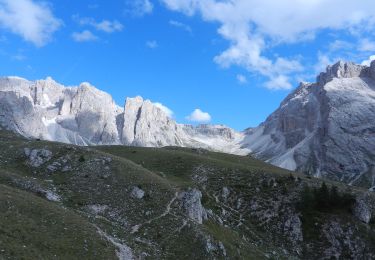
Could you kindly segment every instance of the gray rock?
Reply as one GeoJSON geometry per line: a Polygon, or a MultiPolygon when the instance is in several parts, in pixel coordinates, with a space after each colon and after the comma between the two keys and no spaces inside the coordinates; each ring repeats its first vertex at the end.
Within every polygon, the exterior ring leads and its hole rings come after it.
{"type": "Polygon", "coordinates": [[[131,196],[134,198],[138,199],[142,199],[144,197],[145,193],[143,190],[138,187],[134,187],[131,192],[131,196]]]}
{"type": "Polygon", "coordinates": [[[296,244],[299,242],[303,241],[302,224],[302,223],[298,215],[296,214],[294,214],[288,218],[284,224],[284,231],[291,240],[292,242],[296,244]]]}
{"type": "Polygon", "coordinates": [[[354,216],[358,218],[361,221],[367,224],[370,223],[372,216],[372,210],[370,205],[372,202],[366,197],[368,196],[362,196],[357,198],[356,199],[356,200],[353,211],[354,216]]]}
{"type": "Polygon", "coordinates": [[[24,148],[24,152],[28,159],[28,164],[32,166],[33,167],[38,167],[47,162],[52,158],[52,152],[46,149],[36,149],[24,148]]]}
{"type": "Polygon", "coordinates": [[[180,193],[179,196],[180,201],[181,200],[182,204],[187,216],[192,220],[202,225],[203,221],[207,219],[207,213],[201,203],[202,193],[197,189],[189,189],[188,191],[180,193]]]}
{"type": "Polygon", "coordinates": [[[223,187],[222,192],[222,197],[224,200],[225,202],[227,200],[230,194],[230,192],[228,188],[227,187],[223,187]]]}

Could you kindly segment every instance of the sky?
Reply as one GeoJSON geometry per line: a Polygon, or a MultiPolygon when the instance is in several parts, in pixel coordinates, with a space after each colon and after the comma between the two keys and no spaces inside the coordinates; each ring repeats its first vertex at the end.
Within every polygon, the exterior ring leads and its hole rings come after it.
{"type": "Polygon", "coordinates": [[[326,66],[340,60],[345,60],[368,65],[375,56],[375,0],[286,0],[282,1],[264,0],[85,0],[76,1],[56,0],[0,0],[0,76],[18,76],[33,80],[51,77],[61,84],[72,86],[87,82],[111,94],[118,105],[123,106],[126,98],[139,95],[154,102],[178,122],[196,124],[203,123],[224,124],[239,130],[258,125],[279,106],[280,102],[303,81],[314,82],[318,73],[325,70],[326,66]]]}

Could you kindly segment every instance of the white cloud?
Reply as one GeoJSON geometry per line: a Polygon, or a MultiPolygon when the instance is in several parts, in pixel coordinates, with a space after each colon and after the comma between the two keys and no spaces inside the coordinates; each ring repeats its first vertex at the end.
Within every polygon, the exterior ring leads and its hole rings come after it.
{"type": "Polygon", "coordinates": [[[292,86],[290,82],[288,77],[283,75],[279,75],[279,76],[272,78],[267,82],[265,83],[265,87],[269,89],[276,90],[285,89],[283,90],[288,90],[292,88],[292,86]]]}
{"type": "Polygon", "coordinates": [[[119,21],[115,20],[111,21],[107,20],[103,20],[99,22],[95,21],[95,19],[89,17],[85,17],[81,18],[77,15],[73,15],[73,20],[74,20],[81,25],[86,25],[94,27],[96,30],[101,31],[108,33],[118,32],[123,30],[123,26],[119,21]]]}
{"type": "Polygon", "coordinates": [[[80,42],[96,41],[98,38],[98,37],[94,35],[91,31],[87,30],[85,30],[81,32],[74,32],[72,35],[72,37],[75,41],[80,42]]]}
{"type": "Polygon", "coordinates": [[[242,75],[243,74],[238,74],[236,77],[239,84],[246,84],[247,83],[247,79],[246,76],[242,75]]]}
{"type": "Polygon", "coordinates": [[[169,23],[170,25],[181,29],[186,31],[190,33],[192,33],[192,31],[191,27],[185,24],[178,21],[172,20],[170,20],[169,23]]]}
{"type": "Polygon", "coordinates": [[[361,64],[361,65],[370,66],[372,61],[374,61],[375,59],[375,55],[373,55],[368,58],[370,59],[364,60],[361,64]]]}
{"type": "Polygon", "coordinates": [[[371,0],[352,1],[332,0],[286,0],[282,1],[266,0],[162,0],[169,9],[181,12],[189,16],[194,15],[200,15],[204,21],[218,23],[219,25],[218,33],[231,44],[228,48],[214,58],[215,62],[222,66],[227,67],[234,65],[240,66],[269,78],[266,87],[279,86],[284,89],[291,86],[289,81],[294,73],[303,70],[300,60],[292,57],[285,57],[271,58],[263,53],[279,43],[288,43],[313,40],[317,32],[322,29],[345,30],[360,35],[363,30],[371,30],[375,20],[375,1],[371,0]],[[331,14],[334,9],[334,15],[331,14]]]}
{"type": "Polygon", "coordinates": [[[127,8],[124,12],[129,13],[135,16],[143,16],[149,14],[151,14],[153,11],[154,6],[152,2],[149,0],[128,0],[127,3],[127,8]]]}
{"type": "Polygon", "coordinates": [[[174,113],[173,112],[172,110],[160,103],[156,102],[157,103],[153,103],[154,105],[160,109],[166,114],[167,114],[168,117],[172,118],[174,113]]]}
{"type": "Polygon", "coordinates": [[[97,30],[103,31],[107,33],[112,33],[118,31],[122,31],[123,29],[123,25],[119,22],[115,20],[116,21],[112,21],[104,20],[94,25],[97,30]]]}
{"type": "Polygon", "coordinates": [[[46,45],[52,38],[53,33],[58,30],[62,23],[60,20],[55,17],[49,5],[42,2],[38,2],[31,0],[0,0],[0,26],[20,36],[25,40],[30,42],[39,47],[46,45]]]}
{"type": "Polygon", "coordinates": [[[158,43],[154,40],[152,41],[148,41],[146,42],[146,46],[151,49],[154,49],[158,47],[158,43]]]}
{"type": "Polygon", "coordinates": [[[204,112],[198,108],[194,110],[190,115],[185,118],[188,120],[194,122],[207,122],[211,121],[211,117],[209,113],[205,112],[204,112]]]}
{"type": "Polygon", "coordinates": [[[368,39],[362,39],[359,44],[359,50],[365,52],[374,52],[375,50],[375,42],[368,39]]]}

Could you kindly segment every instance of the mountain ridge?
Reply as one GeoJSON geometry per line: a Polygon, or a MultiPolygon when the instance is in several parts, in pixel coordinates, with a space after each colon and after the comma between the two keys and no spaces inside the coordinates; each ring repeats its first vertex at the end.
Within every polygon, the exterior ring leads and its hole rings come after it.
{"type": "Polygon", "coordinates": [[[126,98],[125,106],[121,107],[116,104],[108,93],[98,90],[86,81],[75,87],[66,87],[58,83],[49,77],[44,80],[30,81],[17,77],[5,77],[0,79],[0,101],[2,105],[0,112],[0,123],[5,129],[17,132],[27,137],[36,138],[80,145],[117,144],[152,147],[173,146],[199,147],[221,151],[245,154],[235,142],[241,139],[242,134],[222,125],[191,126],[179,124],[154,103],[139,96],[134,98],[126,98]],[[210,138],[201,138],[202,132],[206,132],[210,138]],[[232,147],[227,151],[226,146],[232,147]],[[225,135],[221,139],[221,132],[225,135]]]}
{"type": "Polygon", "coordinates": [[[355,185],[360,185],[372,189],[375,185],[375,99],[375,61],[369,66],[360,65],[350,62],[339,61],[318,75],[315,83],[302,83],[280,103],[280,107],[258,126],[239,132],[222,125],[203,125],[195,126],[179,124],[154,103],[141,97],[127,98],[124,107],[118,106],[109,94],[99,90],[88,83],[82,83],[77,87],[66,87],[49,78],[37,81],[30,81],[17,77],[0,78],[0,125],[7,129],[20,133],[24,136],[81,145],[128,145],[150,147],[177,146],[202,148],[216,151],[241,155],[248,154],[280,167],[295,171],[299,171],[319,177],[324,177],[355,185]]]}

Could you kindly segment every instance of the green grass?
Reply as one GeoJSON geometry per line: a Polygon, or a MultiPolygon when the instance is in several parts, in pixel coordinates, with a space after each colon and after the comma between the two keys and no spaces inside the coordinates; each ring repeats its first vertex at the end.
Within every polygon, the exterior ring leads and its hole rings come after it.
{"type": "Polygon", "coordinates": [[[115,248],[98,234],[95,228],[82,217],[70,210],[62,208],[54,204],[29,193],[2,185],[0,185],[0,255],[2,259],[51,259],[55,258],[64,259],[115,259],[115,248]]]}

